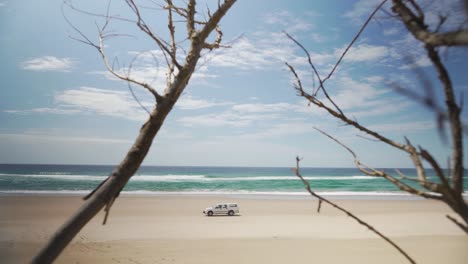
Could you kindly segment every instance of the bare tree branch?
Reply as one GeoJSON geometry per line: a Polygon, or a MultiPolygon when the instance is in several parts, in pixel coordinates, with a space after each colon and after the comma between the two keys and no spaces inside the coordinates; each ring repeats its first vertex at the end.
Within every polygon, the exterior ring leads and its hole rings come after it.
{"type": "MultiPolygon", "coordinates": [[[[138,7],[134,2],[133,0],[126,0],[127,5],[128,5],[137,17],[137,26],[152,39],[153,39],[158,46],[163,52],[164,55],[171,55],[169,44],[156,35],[149,27],[143,19],[140,12],[138,7]]],[[[171,61],[174,62],[174,63],[177,68],[181,68],[181,66],[177,61],[176,57],[171,57],[171,61]]],[[[169,61],[166,57],[166,62],[170,65],[169,61]]]]}
{"type": "MultiPolygon", "coordinates": [[[[308,58],[308,62],[312,69],[313,69],[314,73],[319,81],[319,86],[316,91],[312,92],[315,97],[317,93],[320,90],[322,90],[327,99],[332,103],[335,108],[340,114],[344,116],[344,114],[337,104],[332,100],[324,86],[324,82],[321,78],[319,74],[311,60],[311,57],[309,53],[302,44],[301,44],[290,35],[289,34],[285,32],[286,36],[298,45],[306,54],[308,58]]],[[[298,75],[295,72],[294,68],[290,65],[287,62],[286,64],[292,72],[294,72],[297,81],[299,79],[298,75]]],[[[299,87],[302,89],[302,86],[299,87]]]]}
{"type": "Polygon", "coordinates": [[[188,38],[190,39],[195,32],[195,9],[196,1],[194,0],[189,0],[186,11],[187,15],[187,30],[188,38]]]}
{"type": "Polygon", "coordinates": [[[105,25],[100,29],[99,34],[99,39],[98,50],[108,71],[114,76],[121,80],[139,85],[149,91],[155,97],[156,101],[157,102],[161,102],[162,99],[158,92],[150,85],[144,82],[131,78],[129,74],[125,76],[119,73],[113,69],[108,59],[104,50],[104,46],[103,39],[104,31],[109,22],[109,20],[107,20],[105,25]]]}
{"type": "Polygon", "coordinates": [[[339,119],[345,123],[352,126],[365,133],[385,143],[408,153],[410,153],[408,147],[404,144],[398,143],[376,132],[371,130],[364,126],[358,123],[357,121],[349,119],[347,116],[343,115],[327,106],[316,97],[304,91],[300,79],[295,70],[290,64],[286,63],[289,68],[293,74],[296,80],[295,88],[299,95],[303,97],[313,104],[319,107],[324,109],[333,116],[339,119]]]}
{"type": "Polygon", "coordinates": [[[457,46],[468,45],[468,30],[459,30],[451,32],[443,33],[430,32],[428,29],[427,25],[424,24],[424,16],[419,14],[422,12],[418,4],[414,1],[410,1],[411,5],[416,8],[419,15],[415,15],[404,3],[404,1],[398,0],[393,0],[393,4],[392,11],[398,15],[402,20],[407,29],[419,40],[424,43],[433,47],[444,46],[457,46]]]}
{"type": "Polygon", "coordinates": [[[453,187],[455,192],[459,193],[463,192],[463,174],[464,170],[463,165],[463,143],[462,126],[460,116],[461,111],[459,106],[457,105],[453,91],[452,83],[450,77],[437,52],[433,46],[426,45],[426,49],[429,57],[437,71],[445,93],[446,103],[448,111],[449,121],[451,128],[451,137],[453,146],[452,148],[453,170],[453,187]]]}
{"type": "MultiPolygon", "coordinates": [[[[137,21],[126,18],[122,18],[124,17],[110,15],[110,13],[106,11],[106,14],[101,14],[92,12],[78,8],[74,5],[72,0],[64,0],[63,3],[62,8],[63,10],[63,5],[67,6],[72,10],[77,12],[83,14],[93,17],[102,18],[110,18],[113,20],[117,20],[125,22],[134,23],[137,21]]],[[[112,0],[108,0],[108,6],[107,10],[109,11],[112,0]]]]}
{"type": "Polygon", "coordinates": [[[383,0],[374,10],[365,22],[353,39],[343,52],[338,60],[335,64],[333,68],[327,76],[328,77],[325,77],[323,82],[325,82],[330,78],[331,78],[337,68],[349,50],[359,37],[374,16],[381,8],[387,1],[388,0],[383,0]]]}
{"type": "MultiPolygon", "coordinates": [[[[298,95],[304,97],[308,102],[326,110],[332,116],[343,122],[392,147],[409,154],[417,173],[417,179],[409,178],[399,172],[401,179],[415,181],[427,191],[419,190],[383,171],[375,169],[360,162],[355,154],[351,149],[323,131],[319,131],[333,140],[350,152],[358,169],[367,175],[385,178],[403,191],[426,198],[443,201],[462,218],[468,227],[468,206],[463,197],[463,126],[460,116],[462,107],[456,101],[450,76],[440,57],[436,48],[440,46],[468,45],[468,40],[463,40],[468,36],[466,31],[461,30],[445,33],[438,33],[441,26],[446,20],[446,16],[441,16],[435,32],[429,32],[428,27],[425,23],[425,13],[415,0],[392,0],[392,10],[414,36],[424,44],[428,57],[436,70],[445,98],[446,109],[439,108],[434,99],[434,89],[428,78],[420,71],[415,71],[423,85],[426,95],[422,96],[398,86],[396,90],[402,92],[411,99],[421,102],[430,109],[436,112],[439,132],[444,132],[443,126],[445,122],[449,123],[451,134],[452,155],[448,173],[444,173],[441,167],[431,154],[422,147],[415,148],[407,138],[405,143],[398,143],[363,125],[354,120],[349,119],[334,103],[334,110],[320,100],[315,93],[310,94],[306,92],[300,79],[293,66],[286,63],[295,78],[294,87],[298,95]],[[431,168],[435,171],[440,183],[427,180],[424,162],[428,163],[431,168]]],[[[325,79],[321,79],[316,68],[313,64],[309,54],[302,45],[288,35],[308,56],[310,66],[314,74],[319,80],[321,89],[325,91],[324,82],[331,77],[349,49],[366,27],[371,18],[380,8],[385,1],[383,1],[373,12],[325,79]]],[[[468,234],[466,227],[461,229],[468,234]]]]}
{"type": "MultiPolygon", "coordinates": [[[[357,156],[353,150],[334,137],[327,133],[319,129],[314,127],[314,129],[332,140],[344,148],[348,152],[353,156],[355,165],[359,170],[367,175],[375,177],[381,177],[386,179],[391,182],[401,190],[412,194],[426,198],[436,199],[437,200],[441,200],[442,198],[441,196],[426,192],[416,189],[401,181],[387,173],[382,170],[378,170],[362,163],[357,156]]],[[[430,188],[436,188],[429,185],[429,182],[419,179],[418,181],[422,182],[426,185],[430,186],[430,188]]]]}
{"type": "MultiPolygon", "coordinates": [[[[175,66],[177,62],[175,59],[177,55],[177,48],[175,38],[175,27],[173,23],[172,12],[172,8],[168,8],[168,27],[170,35],[170,56],[172,59],[171,63],[169,63],[169,67],[166,78],[167,78],[166,83],[166,85],[170,85],[171,82],[173,77],[174,71],[174,64],[175,66]]],[[[171,5],[172,7],[172,1],[170,0],[166,0],[170,7],[171,5]]]]}
{"type": "MultiPolygon", "coordinates": [[[[143,125],[137,138],[125,157],[106,180],[99,184],[95,190],[85,197],[86,201],[78,211],[65,223],[60,228],[34,258],[31,263],[52,263],[56,258],[75,236],[98,212],[104,208],[105,214],[103,224],[107,221],[110,209],[121,191],[140,166],[147,154],[164,121],[188,83],[195,69],[206,39],[219,23],[221,19],[232,6],[236,0],[224,0],[210,19],[199,32],[194,32],[190,40],[190,48],[182,67],[176,63],[175,52],[170,50],[171,45],[157,37],[149,28],[143,20],[136,4],[131,0],[126,0],[127,4],[138,17],[137,27],[152,38],[162,51],[171,57],[170,62],[180,69],[176,74],[171,82],[167,83],[164,95],[160,95],[154,90],[157,102],[148,119],[143,125]]],[[[102,42],[105,37],[103,33],[110,20],[109,16],[99,31],[99,40],[98,50],[105,62],[107,69],[115,76],[120,79],[137,84],[151,91],[152,87],[142,82],[134,80],[128,76],[123,76],[113,70],[105,55],[102,42]]],[[[93,43],[84,38],[88,44],[93,43]]]]}
{"type": "Polygon", "coordinates": [[[308,62],[315,74],[319,81],[319,86],[316,91],[312,93],[315,97],[320,88],[324,92],[328,100],[333,104],[340,114],[344,116],[343,112],[341,110],[331,99],[326,91],[324,87],[324,83],[329,79],[330,79],[347,53],[355,42],[359,37],[374,16],[388,0],[383,0],[374,10],[368,18],[350,43],[345,49],[337,61],[328,75],[322,80],[316,68],[312,62],[311,57],[308,51],[304,48],[305,47],[292,37],[292,36],[285,32],[288,38],[289,38],[299,46],[306,54],[308,58],[308,62]]]}
{"type": "Polygon", "coordinates": [[[359,224],[364,226],[377,235],[383,239],[393,247],[401,254],[411,263],[416,263],[405,251],[389,238],[372,226],[354,214],[344,208],[329,200],[320,195],[313,191],[308,181],[304,179],[300,172],[299,164],[301,159],[298,157],[296,157],[296,166],[293,170],[297,177],[299,177],[305,186],[310,195],[318,199],[319,203],[317,211],[318,212],[320,211],[321,203],[323,202],[330,205],[335,208],[344,213],[351,218],[358,222],[359,224]]]}

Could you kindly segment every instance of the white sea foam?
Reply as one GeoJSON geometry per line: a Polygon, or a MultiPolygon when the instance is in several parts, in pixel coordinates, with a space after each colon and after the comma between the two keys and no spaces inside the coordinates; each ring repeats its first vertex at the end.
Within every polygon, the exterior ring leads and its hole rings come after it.
{"type": "MultiPolygon", "coordinates": [[[[122,191],[122,195],[143,195],[178,196],[182,195],[191,196],[206,196],[229,195],[250,198],[268,199],[277,197],[280,198],[310,198],[310,195],[306,192],[267,191],[249,191],[219,190],[215,191],[209,190],[198,190],[173,192],[163,191],[155,191],[137,190],[135,191],[122,191]]],[[[336,192],[328,191],[316,192],[320,195],[327,197],[333,197],[345,199],[409,199],[420,199],[420,197],[403,192],[379,192],[371,191],[367,192],[357,191],[338,191],[336,192]]],[[[91,190],[5,190],[0,191],[0,195],[55,195],[59,196],[64,195],[69,195],[73,196],[80,195],[87,195],[91,190]]],[[[464,192],[463,196],[468,198],[468,192],[464,192]]]]}
{"type": "MultiPolygon", "coordinates": [[[[297,176],[256,176],[234,177],[209,177],[205,175],[173,175],[169,174],[167,175],[135,175],[129,180],[134,181],[163,182],[197,181],[202,182],[229,181],[267,181],[290,180],[297,180],[297,176]]],[[[78,181],[82,180],[101,181],[107,178],[107,176],[83,175],[62,174],[56,173],[49,174],[42,173],[38,174],[0,174],[0,176],[19,177],[44,178],[63,180],[69,180],[78,181]]],[[[303,177],[307,180],[362,180],[377,179],[377,177],[358,175],[356,176],[309,176],[303,177]]]]}
{"type": "Polygon", "coordinates": [[[92,191],[90,190],[2,190],[1,189],[0,194],[9,195],[84,195],[88,194],[92,191]]]}
{"type": "Polygon", "coordinates": [[[69,172],[40,172],[37,174],[44,175],[71,175],[71,173],[69,172]]]}
{"type": "MultiPolygon", "coordinates": [[[[206,182],[223,181],[267,181],[290,180],[297,180],[297,176],[255,176],[233,177],[210,177],[203,175],[138,175],[131,178],[131,180],[138,181],[202,181],[206,182]]],[[[368,176],[363,176],[311,176],[303,177],[307,180],[361,180],[376,179],[376,177],[368,176]]]]}
{"type": "Polygon", "coordinates": [[[131,178],[131,181],[155,181],[159,182],[170,181],[202,181],[206,179],[207,179],[205,175],[136,175],[131,178]]]}
{"type": "Polygon", "coordinates": [[[100,180],[98,181],[104,180],[107,176],[84,175],[78,175],[64,174],[66,175],[60,174],[48,174],[42,173],[40,174],[0,174],[0,176],[17,177],[41,178],[46,178],[62,180],[100,180]]]}
{"type": "MultiPolygon", "coordinates": [[[[280,180],[295,180],[299,179],[295,176],[249,176],[247,177],[236,177],[210,178],[207,180],[211,180],[238,181],[254,181],[265,180],[269,181],[280,180]]],[[[376,177],[368,176],[307,176],[303,179],[310,180],[357,180],[376,179],[376,177]]]]}
{"type": "MultiPolygon", "coordinates": [[[[0,174],[0,176],[13,177],[43,178],[62,180],[66,180],[79,181],[81,180],[86,181],[92,180],[93,181],[101,181],[107,178],[108,176],[83,175],[59,174],[48,174],[43,173],[39,174],[0,174]]],[[[208,179],[203,175],[135,175],[129,180],[134,181],[142,181],[157,182],[176,181],[174,182],[183,181],[202,181],[208,179]]]]}

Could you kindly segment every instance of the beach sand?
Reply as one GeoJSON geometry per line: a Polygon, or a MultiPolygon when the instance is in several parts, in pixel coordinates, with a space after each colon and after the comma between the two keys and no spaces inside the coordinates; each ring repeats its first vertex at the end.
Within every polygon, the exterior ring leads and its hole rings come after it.
{"type": "MultiPolygon", "coordinates": [[[[94,218],[77,236],[59,257],[55,263],[407,263],[403,256],[376,235],[332,207],[323,204],[321,214],[316,213],[317,201],[312,199],[295,199],[216,196],[121,196],[111,210],[107,225],[102,226],[103,212],[94,218]],[[237,202],[241,210],[241,216],[223,216],[207,217],[202,214],[203,208],[218,202],[237,202]]],[[[468,263],[468,237],[444,216],[448,213],[455,215],[441,202],[418,200],[337,200],[339,204],[354,212],[399,244],[419,263],[468,263]]],[[[27,263],[54,232],[83,203],[80,196],[11,196],[0,196],[0,263],[27,263]]]]}

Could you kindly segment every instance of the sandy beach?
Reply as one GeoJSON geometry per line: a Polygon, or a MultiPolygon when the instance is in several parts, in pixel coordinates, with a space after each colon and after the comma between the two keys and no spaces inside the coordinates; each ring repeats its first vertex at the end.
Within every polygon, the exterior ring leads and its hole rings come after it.
{"type": "MultiPolygon", "coordinates": [[[[320,214],[316,213],[317,201],[312,199],[283,199],[278,197],[257,199],[249,197],[209,196],[122,196],[114,203],[107,226],[102,226],[103,214],[98,215],[83,229],[58,259],[57,263],[289,263],[407,263],[405,259],[393,248],[368,230],[337,210],[325,205],[320,214]],[[226,216],[205,217],[202,212],[205,207],[221,201],[236,202],[240,205],[241,215],[232,217],[226,216]]],[[[356,213],[395,241],[419,263],[465,263],[468,259],[468,238],[444,216],[451,211],[443,204],[433,201],[419,200],[339,200],[338,203],[356,213]]],[[[5,195],[0,197],[0,249],[1,263],[27,263],[51,235],[82,203],[80,196],[25,196],[5,195]]]]}

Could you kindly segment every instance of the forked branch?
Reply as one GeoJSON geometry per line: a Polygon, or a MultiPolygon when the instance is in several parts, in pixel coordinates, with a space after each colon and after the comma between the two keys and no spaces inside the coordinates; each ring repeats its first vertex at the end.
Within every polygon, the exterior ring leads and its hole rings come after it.
{"type": "Polygon", "coordinates": [[[445,109],[440,108],[436,103],[432,84],[428,80],[419,70],[415,73],[422,83],[427,96],[422,97],[415,93],[399,87],[398,91],[403,91],[412,100],[422,102],[427,107],[437,113],[439,132],[444,132],[443,124],[447,122],[450,126],[450,136],[452,152],[449,172],[446,173],[432,155],[425,148],[413,146],[407,138],[405,143],[397,142],[347,117],[329,96],[323,83],[332,76],[347,52],[359,37],[372,18],[386,1],[381,1],[349,44],[326,78],[322,78],[319,74],[308,51],[297,41],[291,36],[287,34],[288,38],[298,45],[306,54],[312,73],[320,82],[318,90],[314,88],[312,93],[307,92],[301,80],[293,66],[286,63],[295,80],[293,84],[298,95],[306,99],[309,103],[325,110],[333,117],[379,141],[408,154],[412,161],[417,174],[417,179],[410,178],[400,174],[401,178],[397,178],[385,172],[363,164],[358,160],[356,154],[349,148],[328,134],[321,132],[342,146],[353,155],[355,163],[359,170],[370,176],[385,178],[403,191],[426,198],[443,201],[462,218],[465,224],[458,224],[467,234],[468,218],[468,206],[463,197],[463,181],[464,177],[463,158],[463,126],[460,116],[462,107],[457,103],[450,75],[439,55],[437,47],[444,46],[453,46],[468,45],[468,33],[465,29],[454,32],[444,33],[439,32],[441,25],[446,21],[446,17],[442,16],[434,32],[430,32],[425,20],[425,12],[415,0],[392,0],[392,10],[414,37],[422,42],[427,52],[427,57],[432,63],[437,73],[444,95],[445,109]],[[440,182],[430,181],[426,172],[425,163],[429,165],[435,172],[440,182]],[[319,90],[324,92],[326,98],[333,106],[328,105],[317,96],[319,90]],[[422,190],[413,187],[402,180],[409,180],[418,183],[422,190]]]}
{"type": "Polygon", "coordinates": [[[432,185],[438,186],[438,184],[430,182],[425,180],[420,179],[416,180],[420,183],[423,182],[423,186],[428,186],[429,192],[425,192],[412,187],[404,182],[389,174],[382,170],[379,170],[369,166],[361,162],[358,157],[352,149],[334,137],[327,133],[317,128],[313,128],[322,134],[329,138],[344,148],[348,152],[353,156],[355,165],[360,171],[369,176],[376,177],[380,177],[385,179],[391,182],[401,190],[412,194],[426,198],[429,198],[437,200],[441,200],[442,198],[439,194],[430,193],[440,187],[435,187],[432,185]]]}
{"type": "MultiPolygon", "coordinates": [[[[133,0],[125,0],[137,18],[136,26],[142,31],[148,35],[163,52],[169,65],[176,67],[180,70],[175,73],[175,68],[170,68],[168,73],[174,77],[168,79],[163,96],[159,95],[150,85],[133,79],[129,76],[122,75],[114,70],[105,55],[103,41],[106,37],[105,30],[110,20],[110,16],[106,16],[105,24],[99,29],[99,44],[95,45],[85,35],[78,31],[83,38],[83,42],[92,46],[98,50],[102,57],[108,70],[116,77],[122,80],[139,85],[150,91],[156,98],[157,103],[151,112],[146,122],[142,126],[134,143],[119,165],[112,171],[111,175],[102,182],[87,196],[84,204],[68,221],[63,224],[31,262],[36,263],[51,263],[62,251],[85,225],[100,211],[104,208],[105,214],[104,223],[107,221],[110,209],[123,188],[139,168],[150,149],[153,141],[171,110],[186,87],[195,69],[203,49],[203,45],[208,37],[215,29],[222,18],[235,2],[235,0],[225,0],[199,31],[192,29],[189,47],[189,51],[182,66],[177,63],[174,36],[174,28],[172,22],[172,9],[169,10],[169,20],[168,27],[171,40],[167,42],[159,38],[144,21],[138,8],[133,0]]],[[[190,0],[187,9],[188,18],[194,17],[189,12],[195,13],[195,0],[190,0]]],[[[188,26],[193,22],[188,21],[188,26]]]]}
{"type": "MultiPolygon", "coordinates": [[[[422,11],[418,4],[414,1],[409,1],[412,7],[416,8],[418,15],[416,15],[404,2],[406,1],[397,0],[393,0],[393,4],[392,11],[400,17],[409,32],[419,40],[424,43],[433,47],[446,46],[463,46],[468,45],[468,31],[463,29],[444,33],[437,32],[440,26],[438,26],[434,32],[430,31],[424,21],[424,16],[422,11]]],[[[441,19],[442,23],[446,19],[441,19]]]]}

